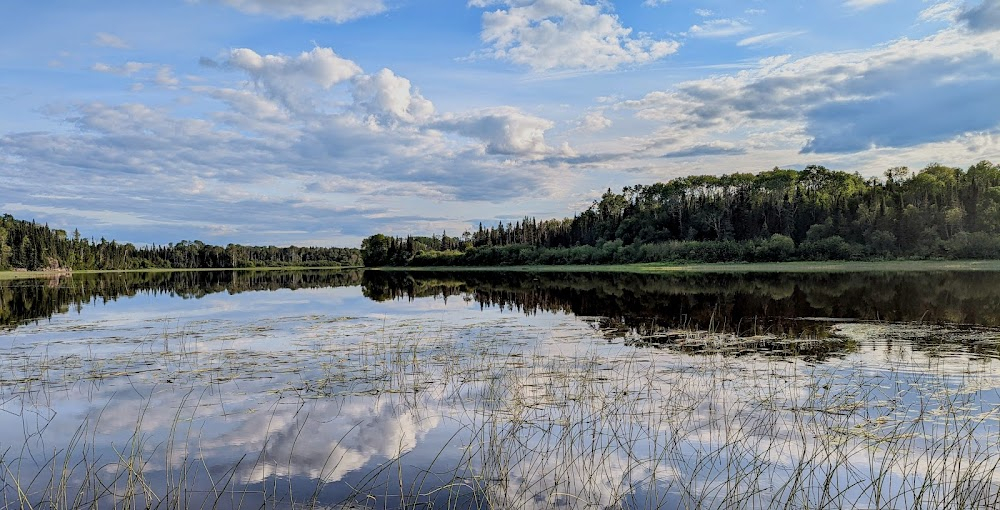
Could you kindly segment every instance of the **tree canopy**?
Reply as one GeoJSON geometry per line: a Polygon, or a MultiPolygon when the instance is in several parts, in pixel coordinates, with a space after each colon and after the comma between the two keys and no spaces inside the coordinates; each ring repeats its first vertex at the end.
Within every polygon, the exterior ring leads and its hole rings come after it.
{"type": "Polygon", "coordinates": [[[62,268],[84,270],[107,270],[157,268],[232,268],[294,266],[359,266],[362,262],[359,250],[352,248],[249,246],[230,244],[224,247],[207,244],[200,241],[183,241],[162,246],[137,247],[129,243],[119,243],[102,238],[99,242],[81,237],[79,230],[70,235],[65,231],[14,218],[10,214],[0,216],[0,270],[19,269],[34,270],[62,268]]]}
{"type": "Polygon", "coordinates": [[[934,163],[915,173],[902,166],[886,170],[884,180],[810,165],[801,171],[775,168],[758,174],[738,173],[719,176],[691,176],[649,185],[626,186],[619,194],[609,189],[588,208],[571,218],[542,220],[531,218],[479,228],[460,237],[392,238],[378,234],[367,239],[361,249],[367,265],[477,265],[593,263],[667,261],[765,261],[894,258],[900,257],[993,258],[1000,256],[1000,167],[984,160],[964,170],[934,163]]]}

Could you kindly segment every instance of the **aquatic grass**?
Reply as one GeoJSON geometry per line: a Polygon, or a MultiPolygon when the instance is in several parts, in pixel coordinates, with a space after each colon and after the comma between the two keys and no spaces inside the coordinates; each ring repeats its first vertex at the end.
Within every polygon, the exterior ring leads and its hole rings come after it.
{"type": "Polygon", "coordinates": [[[883,366],[811,363],[808,357],[726,356],[719,352],[697,355],[573,341],[512,343],[486,325],[435,328],[422,321],[396,321],[344,340],[334,334],[335,325],[311,323],[311,337],[280,353],[235,346],[224,332],[174,331],[163,336],[200,340],[182,349],[181,342],[154,335],[123,352],[82,355],[60,370],[60,359],[41,349],[5,362],[0,383],[5,411],[21,415],[26,441],[23,449],[0,449],[0,476],[5,508],[311,508],[337,506],[344,508],[551,508],[978,508],[998,505],[998,379],[990,372],[968,363],[963,374],[949,365],[923,365],[918,372],[905,352],[883,366]],[[86,420],[67,441],[53,434],[55,417],[44,411],[62,392],[82,390],[80,383],[95,388],[112,387],[137,401],[130,434],[109,449],[101,428],[112,418],[107,409],[86,420]],[[401,434],[359,466],[351,465],[349,444],[371,423],[344,411],[359,403],[425,430],[446,432],[428,455],[420,452],[419,437],[401,434]],[[233,421],[239,414],[262,415],[263,442],[238,452],[224,463],[216,462],[212,420],[233,421]],[[329,450],[314,452],[310,436],[321,423],[346,423],[329,441],[329,450]],[[303,475],[302,454],[316,454],[312,475],[303,475]],[[63,379],[89,373],[88,379],[68,386],[63,379]],[[34,374],[29,385],[5,374],[34,374]],[[168,412],[158,408],[166,401],[175,402],[168,412]],[[272,394],[257,393],[255,388],[273,388],[272,394]]]}

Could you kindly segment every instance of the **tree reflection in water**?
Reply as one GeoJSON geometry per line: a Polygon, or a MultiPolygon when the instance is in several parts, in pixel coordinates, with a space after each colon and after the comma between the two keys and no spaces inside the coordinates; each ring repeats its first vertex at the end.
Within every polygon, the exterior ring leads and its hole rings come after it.
{"type": "Polygon", "coordinates": [[[4,282],[5,351],[0,371],[0,483],[7,506],[204,508],[395,507],[506,508],[697,508],[995,507],[1000,502],[996,476],[1000,453],[996,440],[1000,365],[996,352],[999,276],[990,273],[721,275],[339,272],[309,271],[76,275],[66,280],[4,282]],[[828,350],[789,350],[778,343],[811,338],[828,350]],[[116,299],[144,294],[153,299],[136,301],[151,309],[139,314],[116,299]],[[187,317],[176,329],[149,326],[187,317]],[[57,315],[76,307],[82,317],[57,315]]]}

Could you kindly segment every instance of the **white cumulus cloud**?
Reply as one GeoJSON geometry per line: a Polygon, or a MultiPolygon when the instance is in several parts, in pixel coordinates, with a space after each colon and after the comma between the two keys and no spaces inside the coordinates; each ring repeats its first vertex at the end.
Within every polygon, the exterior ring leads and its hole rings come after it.
{"type": "Polygon", "coordinates": [[[1000,97],[995,92],[1000,82],[1000,36],[995,31],[978,35],[952,29],[920,40],[903,39],[868,51],[819,54],[796,59],[786,56],[762,60],[758,69],[681,83],[673,90],[651,92],[639,100],[620,103],[620,107],[635,109],[640,118],[663,121],[690,134],[699,130],[708,137],[733,128],[757,129],[796,126],[807,139],[802,151],[824,153],[852,153],[876,147],[909,147],[951,139],[971,131],[990,131],[999,125],[995,112],[1000,110],[1000,97]]]}
{"type": "Polygon", "coordinates": [[[544,133],[555,125],[551,121],[530,115],[512,107],[497,107],[484,109],[459,115],[449,114],[432,123],[431,127],[441,130],[480,140],[485,143],[485,152],[491,154],[522,156],[540,156],[553,151],[545,142],[544,133]]]}
{"type": "Polygon", "coordinates": [[[655,39],[647,34],[633,34],[631,28],[625,27],[605,2],[587,3],[582,0],[471,0],[469,6],[484,7],[498,4],[503,7],[483,14],[481,40],[489,46],[479,54],[525,66],[537,71],[561,69],[611,70],[623,66],[651,62],[676,52],[679,46],[676,41],[655,39]]]}
{"type": "Polygon", "coordinates": [[[247,72],[255,84],[290,109],[295,110],[311,109],[313,105],[310,91],[317,88],[327,90],[362,73],[362,68],[352,61],[339,56],[330,48],[317,47],[308,52],[304,52],[297,56],[275,55],[261,55],[250,49],[240,48],[231,51],[227,64],[247,72]]]}
{"type": "Polygon", "coordinates": [[[410,123],[422,122],[430,118],[434,112],[433,104],[413,89],[409,80],[396,75],[390,69],[383,69],[372,75],[362,75],[355,79],[354,99],[357,104],[362,107],[371,115],[382,121],[394,122],[398,121],[410,123]]]}
{"type": "Polygon", "coordinates": [[[605,116],[602,111],[594,111],[589,112],[577,121],[577,130],[585,132],[599,132],[612,126],[612,121],[605,116]]]}

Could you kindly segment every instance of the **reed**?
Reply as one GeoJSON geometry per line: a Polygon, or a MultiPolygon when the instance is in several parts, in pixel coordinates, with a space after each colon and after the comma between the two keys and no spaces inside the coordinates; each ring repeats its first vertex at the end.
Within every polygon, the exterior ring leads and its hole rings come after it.
{"type": "Polygon", "coordinates": [[[816,363],[806,356],[726,356],[720,351],[701,355],[574,342],[516,343],[481,325],[459,331],[411,323],[389,327],[346,343],[327,339],[321,329],[291,353],[247,351],[230,344],[197,339],[204,335],[178,331],[173,342],[151,338],[125,355],[56,357],[45,351],[8,356],[2,367],[2,410],[21,421],[24,443],[0,447],[0,482],[4,509],[373,508],[886,508],[1000,508],[1000,377],[968,361],[964,373],[949,365],[915,367],[904,355],[881,366],[816,363]],[[65,423],[44,410],[67,393],[105,395],[104,386],[115,387],[114,397],[65,435],[65,423]],[[127,398],[135,412],[128,433],[109,437],[104,428],[121,425],[109,407],[127,398]],[[229,445],[215,427],[252,428],[258,441],[229,445]]]}

